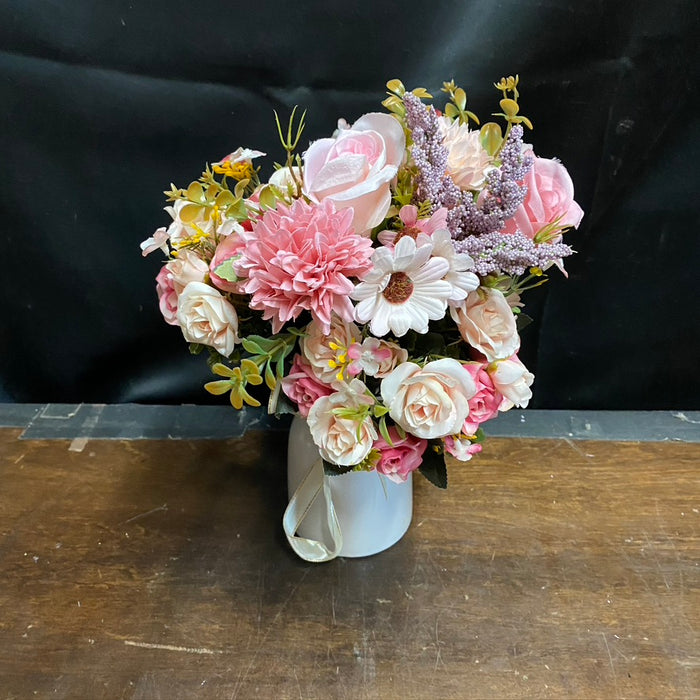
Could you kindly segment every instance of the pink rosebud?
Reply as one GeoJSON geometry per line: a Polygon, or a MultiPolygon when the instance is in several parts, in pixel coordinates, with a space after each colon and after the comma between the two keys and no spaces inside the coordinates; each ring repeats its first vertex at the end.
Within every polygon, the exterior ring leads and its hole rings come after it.
{"type": "Polygon", "coordinates": [[[491,378],[486,369],[487,363],[474,362],[463,365],[473,378],[478,392],[469,400],[469,414],[464,424],[462,432],[467,435],[475,434],[480,425],[496,416],[503,399],[502,395],[495,389],[491,378]]]}
{"type": "Polygon", "coordinates": [[[427,446],[427,440],[418,438],[407,433],[405,438],[401,439],[397,430],[392,426],[388,430],[393,445],[389,445],[380,435],[372,447],[380,452],[379,460],[376,466],[376,470],[395,482],[400,483],[406,481],[409,474],[421,466],[423,454],[427,446]]]}
{"type": "Polygon", "coordinates": [[[309,363],[305,361],[301,355],[296,354],[289,373],[282,381],[282,390],[287,397],[298,405],[299,412],[302,416],[307,417],[310,409],[318,398],[331,395],[335,391],[331,386],[320,381],[314,373],[309,363]]]}

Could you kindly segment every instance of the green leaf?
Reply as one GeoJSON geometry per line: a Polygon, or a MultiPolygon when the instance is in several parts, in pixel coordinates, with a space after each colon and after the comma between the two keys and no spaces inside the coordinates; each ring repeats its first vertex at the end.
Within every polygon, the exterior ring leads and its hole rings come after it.
{"type": "Polygon", "coordinates": [[[216,267],[214,271],[216,275],[225,280],[234,283],[240,281],[234,270],[233,265],[234,261],[238,259],[239,256],[232,256],[216,267]]]}
{"type": "Polygon", "coordinates": [[[482,126],[480,133],[480,137],[482,145],[489,155],[494,156],[500,148],[503,141],[502,131],[500,125],[494,122],[488,122],[482,126]]]}
{"type": "Polygon", "coordinates": [[[201,344],[194,343],[190,343],[189,346],[189,352],[193,355],[197,355],[201,353],[205,348],[207,346],[205,346],[201,344]]]}
{"type": "Polygon", "coordinates": [[[447,471],[443,454],[434,451],[432,444],[429,444],[424,453],[423,460],[419,469],[422,475],[426,478],[433,484],[439,488],[447,489],[447,471]]]}
{"type": "Polygon", "coordinates": [[[258,343],[250,339],[254,336],[250,336],[252,337],[242,339],[242,345],[246,351],[253,355],[266,355],[267,353],[262,349],[258,343]]]}
{"type": "Polygon", "coordinates": [[[461,88],[457,88],[454,92],[453,98],[455,103],[459,109],[463,111],[465,109],[467,100],[465,91],[461,88]]]}

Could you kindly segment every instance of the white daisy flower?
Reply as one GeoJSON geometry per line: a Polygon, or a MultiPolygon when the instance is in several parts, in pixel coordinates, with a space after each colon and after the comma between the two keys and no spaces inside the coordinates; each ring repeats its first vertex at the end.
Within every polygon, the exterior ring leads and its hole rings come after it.
{"type": "Polygon", "coordinates": [[[433,255],[444,258],[448,261],[450,268],[444,279],[452,285],[452,292],[448,300],[450,304],[464,300],[470,292],[476,290],[481,282],[475,273],[468,271],[473,269],[474,265],[472,258],[466,253],[460,254],[456,253],[448,230],[442,229],[432,233],[433,255]]]}
{"type": "Polygon", "coordinates": [[[442,319],[446,312],[448,301],[453,292],[453,285],[443,279],[450,270],[450,264],[447,259],[433,255],[433,241],[422,239],[419,246],[411,237],[401,237],[392,250],[386,247],[377,248],[372,257],[373,269],[355,288],[351,297],[358,301],[355,311],[355,319],[361,323],[369,323],[371,333],[378,338],[392,332],[397,338],[405,335],[410,328],[420,333],[428,333],[428,321],[442,319]]]}

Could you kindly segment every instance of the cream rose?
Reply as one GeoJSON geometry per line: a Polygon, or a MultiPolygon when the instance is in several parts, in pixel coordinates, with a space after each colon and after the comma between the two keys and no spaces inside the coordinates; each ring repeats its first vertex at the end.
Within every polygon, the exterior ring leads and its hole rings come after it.
{"type": "Polygon", "coordinates": [[[381,383],[381,393],[384,404],[389,410],[391,418],[406,431],[420,438],[431,439],[459,433],[469,413],[469,401],[476,393],[476,386],[469,372],[455,359],[446,358],[427,363],[423,368],[413,362],[405,362],[392,371],[381,383]]]}
{"type": "Polygon", "coordinates": [[[214,347],[218,352],[225,356],[229,356],[233,351],[235,343],[238,342],[238,317],[234,308],[215,288],[200,282],[190,282],[179,296],[177,318],[185,338],[189,342],[202,344],[214,347]]]}
{"type": "Polygon", "coordinates": [[[373,399],[366,394],[366,387],[360,380],[354,379],[339,391],[332,394],[318,398],[310,409],[307,418],[309,429],[322,457],[331,463],[342,466],[355,466],[367,457],[378,434],[372,419],[369,415],[358,421],[350,417],[340,417],[334,413],[334,409],[359,409],[357,413],[362,414],[362,407],[373,403],[373,399]]]}
{"type": "Polygon", "coordinates": [[[205,261],[200,258],[191,250],[185,249],[180,251],[178,257],[166,264],[169,273],[176,293],[180,295],[188,284],[192,282],[205,282],[207,276],[209,272],[209,267],[205,261]]]}
{"type": "Polygon", "coordinates": [[[495,288],[481,287],[469,293],[465,301],[460,305],[450,309],[452,317],[457,325],[464,340],[486,357],[489,362],[508,358],[520,348],[520,339],[518,334],[514,315],[508,302],[503,294],[495,288]]]}
{"type": "Polygon", "coordinates": [[[306,193],[315,203],[327,198],[334,202],[337,209],[353,207],[353,226],[356,233],[366,235],[385,218],[391,203],[390,183],[396,175],[404,157],[405,139],[403,129],[397,120],[389,114],[379,113],[369,113],[357,120],[350,128],[340,128],[335,137],[320,139],[312,143],[304,155],[304,187],[306,193]]]}
{"type": "Polygon", "coordinates": [[[349,348],[352,344],[361,341],[361,335],[357,326],[353,323],[347,323],[334,314],[331,320],[331,328],[329,334],[324,333],[321,324],[315,321],[310,322],[306,329],[306,333],[300,340],[300,345],[303,355],[320,381],[338,388],[342,383],[337,380],[338,369],[336,367],[337,351],[330,347],[331,341],[340,347],[349,348]]]}
{"type": "Polygon", "coordinates": [[[532,396],[532,392],[530,388],[534,380],[534,376],[523,364],[515,354],[513,357],[490,364],[487,370],[495,389],[504,397],[498,409],[505,412],[514,406],[526,408],[532,396]]]}
{"type": "Polygon", "coordinates": [[[483,185],[485,177],[489,170],[493,168],[492,160],[481,144],[480,134],[479,130],[470,130],[466,124],[462,124],[458,121],[453,121],[446,117],[440,117],[438,121],[441,134],[443,138],[443,145],[448,151],[447,172],[455,183],[463,190],[479,190],[483,185]]]}

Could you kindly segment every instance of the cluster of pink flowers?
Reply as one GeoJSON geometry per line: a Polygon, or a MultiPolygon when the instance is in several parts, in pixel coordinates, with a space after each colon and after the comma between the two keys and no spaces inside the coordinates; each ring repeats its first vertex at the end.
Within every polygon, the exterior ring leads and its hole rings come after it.
{"type": "MultiPolygon", "coordinates": [[[[214,373],[225,378],[206,385],[213,394],[230,393],[233,406],[259,405],[256,387],[264,382],[270,392],[269,410],[281,410],[283,395],[306,420],[321,455],[331,468],[373,470],[400,482],[432,456],[446,453],[463,462],[482,450],[482,425],[510,407],[527,407],[534,377],[519,360],[520,338],[516,324],[523,290],[540,283],[548,266],[563,269],[561,241],[566,229],[579,224],[583,212],[573,198],[573,183],[562,163],[536,156],[530,146],[522,146],[522,161],[507,137],[513,127],[519,135],[524,118],[518,115],[516,79],[507,78],[498,87],[508,96],[501,102],[507,124],[506,135],[494,124],[472,129],[462,92],[446,82],[444,89],[452,99],[443,115],[417,98],[431,97],[421,89],[408,93],[398,81],[389,82],[388,112],[369,112],[350,125],[341,119],[333,136],[312,141],[299,157],[286,141],[287,163],[263,181],[255,164],[262,152],[241,148],[211,166],[187,188],[169,191],[171,224],[142,243],[143,255],[160,250],[168,257],[156,278],[160,309],[166,322],[179,327],[194,351],[209,350],[214,373]],[[520,204],[499,231],[487,231],[490,252],[522,236],[545,264],[518,275],[501,269],[487,273],[465,250],[465,230],[450,231],[445,193],[458,192],[455,204],[478,215],[480,206],[500,195],[487,189],[507,180],[501,150],[508,144],[508,172],[526,173],[514,186],[520,204]],[[440,156],[429,162],[413,142],[428,143],[414,124],[434,123],[431,149],[440,156]],[[439,202],[424,198],[432,191],[443,193],[439,202]],[[437,180],[430,186],[426,167],[437,180]],[[414,121],[407,121],[407,105],[414,121]]],[[[477,232],[471,248],[479,249],[477,232]]]]}

